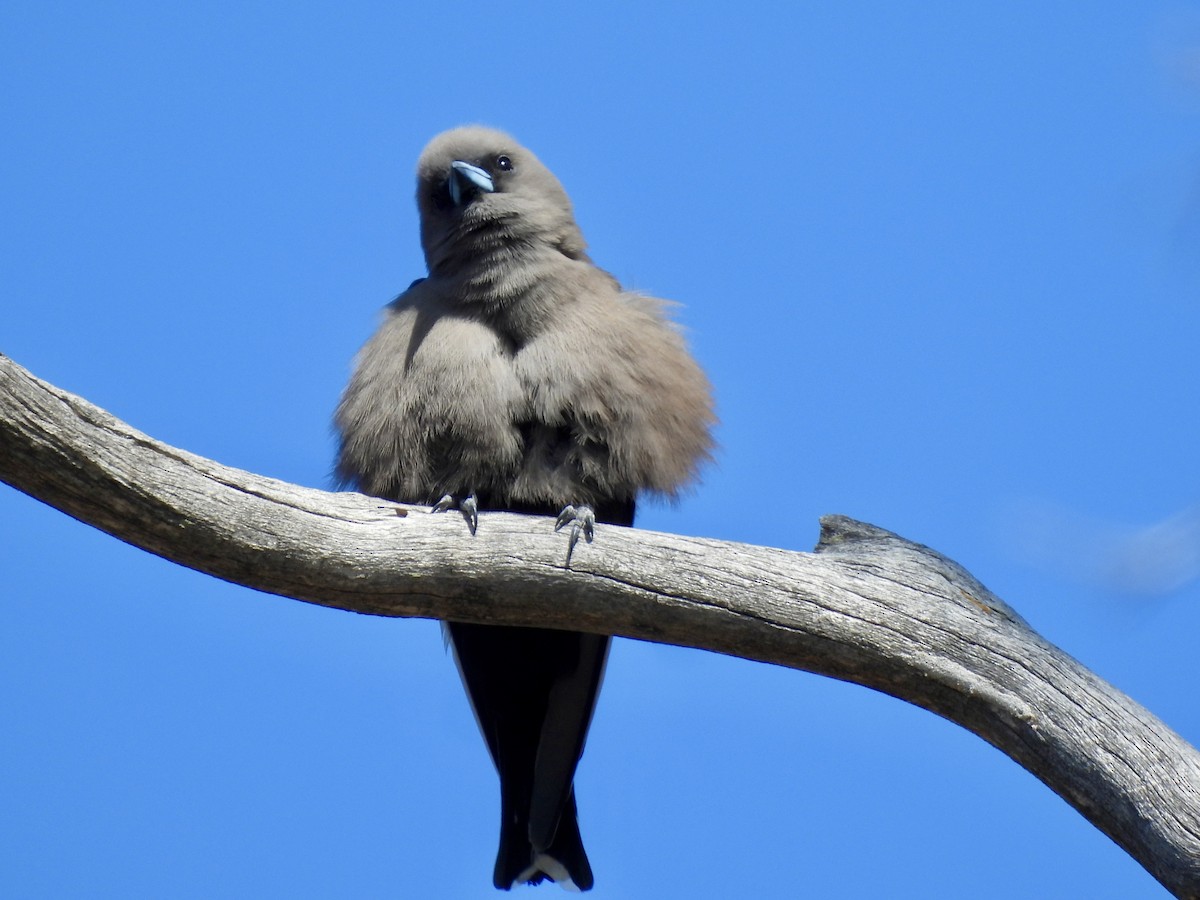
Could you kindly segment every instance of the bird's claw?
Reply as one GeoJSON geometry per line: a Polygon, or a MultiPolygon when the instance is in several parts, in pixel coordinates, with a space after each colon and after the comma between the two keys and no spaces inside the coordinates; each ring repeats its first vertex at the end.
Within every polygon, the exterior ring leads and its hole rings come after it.
{"type": "Polygon", "coordinates": [[[595,516],[593,509],[587,505],[574,506],[569,504],[561,511],[556,520],[555,531],[559,531],[567,525],[571,525],[568,542],[568,548],[565,565],[569,569],[572,554],[581,533],[587,543],[592,543],[594,538],[595,516]]]}
{"type": "Polygon", "coordinates": [[[478,506],[476,496],[472,493],[461,501],[457,501],[453,495],[447,494],[437,501],[432,508],[431,512],[440,513],[452,508],[457,508],[461,513],[473,537],[476,533],[478,522],[478,506]]]}

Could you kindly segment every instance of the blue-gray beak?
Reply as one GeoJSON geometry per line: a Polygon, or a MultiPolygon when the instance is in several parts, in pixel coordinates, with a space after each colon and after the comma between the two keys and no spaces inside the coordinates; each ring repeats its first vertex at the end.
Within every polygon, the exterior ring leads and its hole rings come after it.
{"type": "Polygon", "coordinates": [[[448,182],[450,196],[455,206],[461,206],[464,198],[468,198],[476,192],[490,193],[494,191],[494,184],[491,176],[482,168],[460,160],[455,160],[450,165],[450,172],[448,182]]]}

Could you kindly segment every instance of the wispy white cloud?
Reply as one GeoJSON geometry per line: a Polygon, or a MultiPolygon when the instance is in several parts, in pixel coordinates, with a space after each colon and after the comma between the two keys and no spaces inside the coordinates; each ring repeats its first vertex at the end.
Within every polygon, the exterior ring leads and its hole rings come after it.
{"type": "Polygon", "coordinates": [[[1113,591],[1133,596],[1156,597],[1172,594],[1200,579],[1200,503],[1155,523],[1141,527],[1088,518],[1063,507],[1042,501],[1024,501],[1013,505],[1004,518],[1014,552],[1022,559],[1040,568],[1113,591]]]}

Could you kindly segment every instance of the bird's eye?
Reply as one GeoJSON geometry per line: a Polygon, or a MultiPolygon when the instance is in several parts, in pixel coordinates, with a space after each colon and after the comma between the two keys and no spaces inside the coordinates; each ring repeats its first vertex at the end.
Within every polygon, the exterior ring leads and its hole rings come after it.
{"type": "Polygon", "coordinates": [[[497,168],[504,171],[510,171],[513,167],[512,159],[505,155],[501,155],[496,158],[495,164],[497,168]]]}

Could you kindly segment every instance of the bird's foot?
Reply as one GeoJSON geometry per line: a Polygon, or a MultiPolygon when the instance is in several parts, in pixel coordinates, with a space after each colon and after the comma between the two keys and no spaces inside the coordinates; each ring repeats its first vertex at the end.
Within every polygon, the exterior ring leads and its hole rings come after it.
{"type": "Polygon", "coordinates": [[[452,494],[445,494],[432,508],[432,513],[440,513],[452,508],[458,508],[467,524],[472,537],[476,533],[478,522],[478,506],[476,496],[472,493],[459,502],[452,494]]]}
{"type": "Polygon", "coordinates": [[[567,525],[571,524],[565,567],[569,568],[572,554],[581,533],[588,544],[593,542],[594,535],[595,517],[593,509],[587,505],[574,506],[569,504],[561,511],[556,520],[555,531],[559,531],[567,525]]]}

